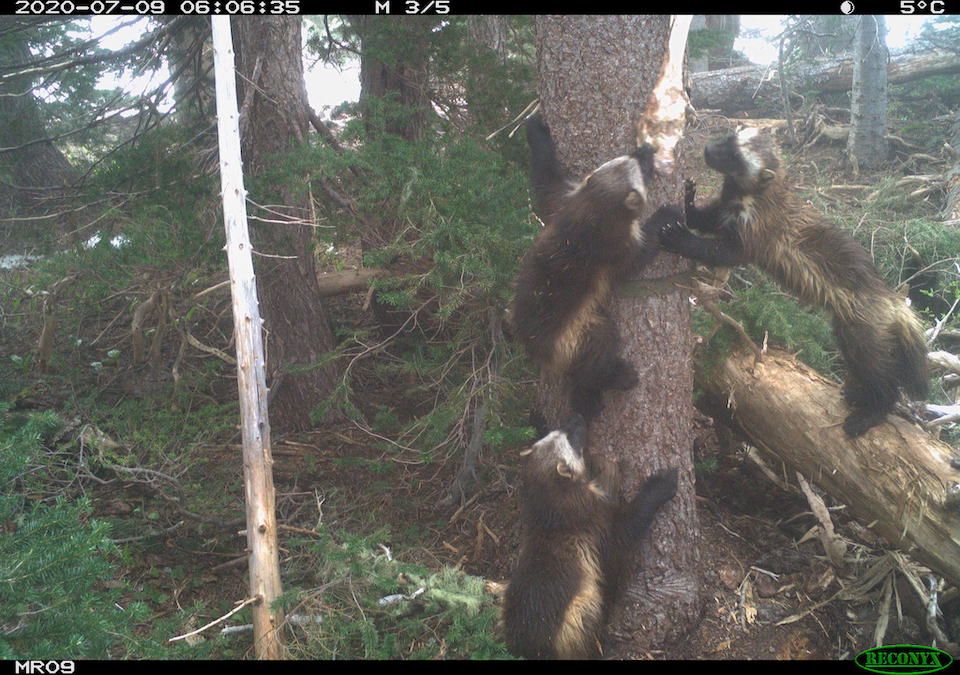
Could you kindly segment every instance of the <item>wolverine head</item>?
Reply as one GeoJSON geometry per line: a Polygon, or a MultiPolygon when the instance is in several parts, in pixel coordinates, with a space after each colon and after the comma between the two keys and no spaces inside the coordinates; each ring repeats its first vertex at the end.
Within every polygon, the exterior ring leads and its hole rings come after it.
{"type": "Polygon", "coordinates": [[[704,151],[704,158],[709,167],[733,179],[748,193],[761,192],[777,177],[782,167],[772,140],[757,129],[740,126],[735,133],[721,139],[716,140],[707,145],[704,151]]]}
{"type": "Polygon", "coordinates": [[[588,175],[575,192],[587,197],[586,202],[598,205],[622,206],[632,213],[640,212],[647,200],[647,182],[653,172],[653,159],[654,149],[648,144],[644,144],[632,153],[615,158],[601,165],[588,175]]]}
{"type": "Polygon", "coordinates": [[[581,481],[587,473],[583,453],[586,440],[586,422],[580,414],[574,414],[561,428],[551,431],[522,454],[528,456],[527,471],[543,476],[552,476],[575,481],[581,481]]]}

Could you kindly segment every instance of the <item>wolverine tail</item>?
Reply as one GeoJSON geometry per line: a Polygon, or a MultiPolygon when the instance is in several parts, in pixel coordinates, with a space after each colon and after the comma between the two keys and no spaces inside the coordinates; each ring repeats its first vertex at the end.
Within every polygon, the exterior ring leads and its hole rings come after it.
{"type": "Polygon", "coordinates": [[[904,303],[898,299],[898,303],[894,311],[892,330],[896,340],[896,365],[899,382],[905,391],[914,399],[925,399],[929,392],[929,382],[927,370],[927,347],[920,322],[915,313],[904,303]]]}

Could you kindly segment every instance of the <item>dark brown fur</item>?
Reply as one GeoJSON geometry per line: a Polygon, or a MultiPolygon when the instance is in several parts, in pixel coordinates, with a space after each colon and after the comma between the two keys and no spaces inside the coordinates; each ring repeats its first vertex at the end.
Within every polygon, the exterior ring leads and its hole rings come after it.
{"type": "Polygon", "coordinates": [[[656,233],[668,222],[680,220],[679,209],[664,206],[642,226],[639,219],[647,198],[645,182],[652,174],[652,148],[646,147],[600,166],[578,186],[571,184],[559,163],[549,130],[538,114],[527,122],[527,136],[531,151],[531,174],[537,210],[546,227],[523,258],[511,310],[512,330],[542,371],[567,381],[572,409],[589,419],[598,413],[605,389],[628,389],[636,385],[636,371],[618,355],[619,335],[610,315],[610,299],[618,278],[627,271],[635,272],[655,256],[658,249],[656,233]]]}
{"type": "Polygon", "coordinates": [[[528,452],[520,494],[522,538],[520,556],[504,598],[504,622],[507,645],[515,655],[533,659],[590,659],[600,655],[600,640],[607,609],[620,584],[624,561],[632,554],[659,507],[676,493],[676,469],[652,475],[631,502],[620,507],[616,471],[597,471],[583,456],[583,444],[586,431],[583,419],[576,415],[563,429],[547,435],[528,452]]]}
{"type": "Polygon", "coordinates": [[[858,436],[882,421],[895,405],[901,388],[916,399],[927,396],[926,349],[919,321],[906,302],[886,286],[868,253],[849,235],[796,196],[785,175],[773,143],[763,136],[741,132],[708,145],[704,154],[708,165],[726,176],[719,198],[701,209],[695,206],[692,182],[687,189],[687,226],[716,235],[711,238],[698,237],[681,227],[669,226],[660,233],[663,247],[711,265],[727,266],[754,263],[803,302],[824,308],[832,312],[834,332],[848,371],[843,394],[852,411],[843,424],[848,436],[858,436]]]}

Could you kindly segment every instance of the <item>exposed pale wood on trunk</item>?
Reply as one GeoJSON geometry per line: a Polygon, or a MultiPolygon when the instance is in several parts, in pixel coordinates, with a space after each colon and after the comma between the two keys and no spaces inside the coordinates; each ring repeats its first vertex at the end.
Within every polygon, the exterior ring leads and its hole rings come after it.
{"type": "Polygon", "coordinates": [[[847,505],[854,517],[890,542],[955,583],[960,582],[960,519],[945,512],[944,501],[951,483],[960,480],[960,471],[950,468],[952,449],[902,418],[891,414],[886,421],[855,440],[845,436],[841,426],[847,411],[838,386],[784,352],[771,351],[754,367],[754,356],[739,351],[711,369],[708,377],[698,376],[699,385],[717,401],[725,402],[734,419],[757,447],[781,460],[819,486],[833,498],[847,505]]]}

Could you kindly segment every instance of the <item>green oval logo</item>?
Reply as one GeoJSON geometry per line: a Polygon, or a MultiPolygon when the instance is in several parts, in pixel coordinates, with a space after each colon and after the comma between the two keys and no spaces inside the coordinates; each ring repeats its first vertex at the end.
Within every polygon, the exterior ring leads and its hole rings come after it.
{"type": "Polygon", "coordinates": [[[948,667],[953,661],[952,656],[946,652],[932,647],[916,645],[888,645],[865,650],[857,655],[854,660],[858,666],[872,672],[892,675],[932,673],[948,667]]]}

